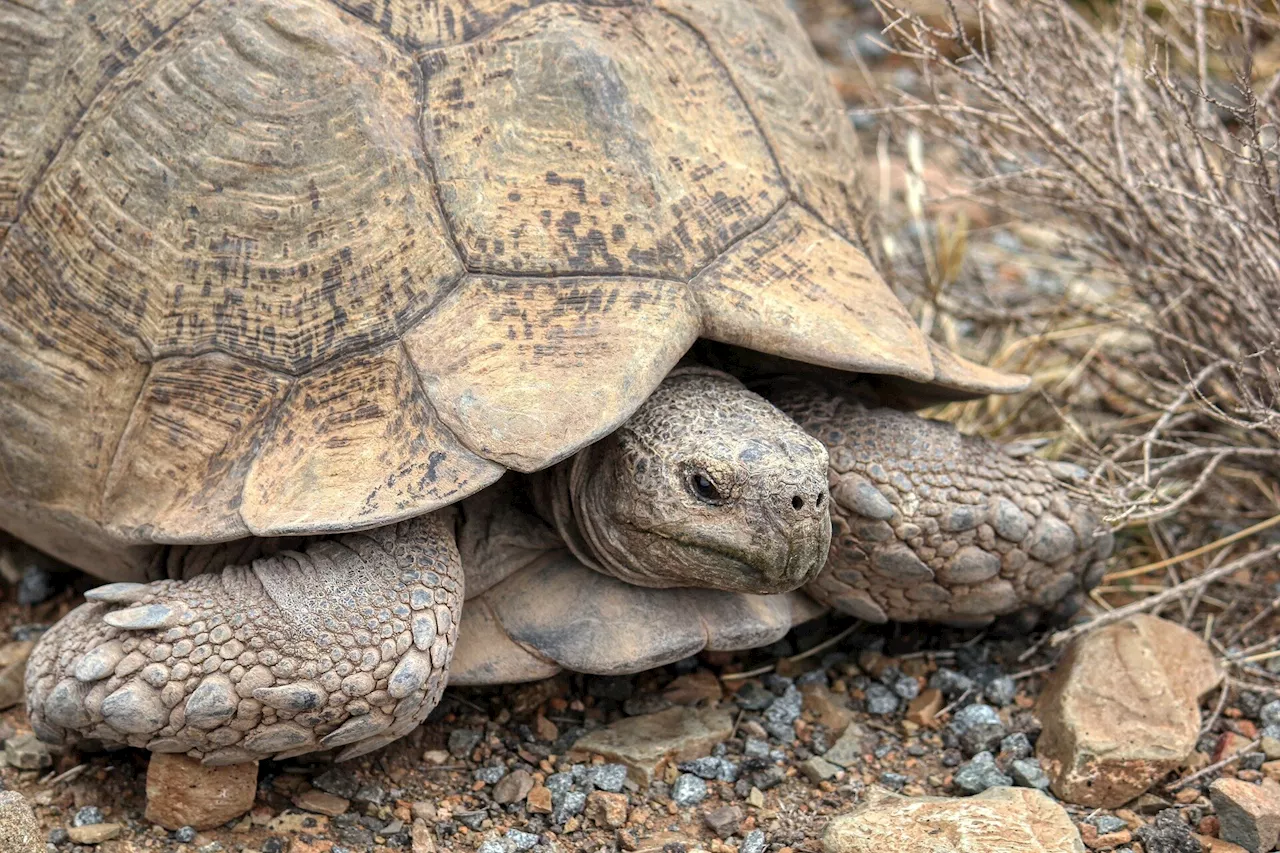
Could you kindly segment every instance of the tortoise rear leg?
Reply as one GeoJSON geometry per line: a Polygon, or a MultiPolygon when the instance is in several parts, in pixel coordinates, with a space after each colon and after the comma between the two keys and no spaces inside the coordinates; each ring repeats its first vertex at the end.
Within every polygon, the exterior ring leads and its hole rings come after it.
{"type": "Polygon", "coordinates": [[[446,512],[310,544],[303,552],[284,552],[188,580],[108,585],[89,592],[88,601],[57,624],[40,641],[27,670],[28,713],[39,737],[56,742],[85,738],[192,755],[214,765],[344,747],[339,760],[375,749],[413,730],[439,701],[456,638],[464,586],[450,515],[446,512]]]}
{"type": "Polygon", "coordinates": [[[1047,463],[1030,456],[1016,457],[989,440],[959,433],[953,426],[896,410],[871,407],[816,385],[787,383],[769,397],[829,448],[833,535],[828,565],[805,590],[822,602],[871,622],[927,620],[980,626],[1006,614],[1065,614],[1079,606],[1085,592],[1098,583],[1112,547],[1112,533],[1101,525],[1087,500],[1072,494],[1047,463]]]}

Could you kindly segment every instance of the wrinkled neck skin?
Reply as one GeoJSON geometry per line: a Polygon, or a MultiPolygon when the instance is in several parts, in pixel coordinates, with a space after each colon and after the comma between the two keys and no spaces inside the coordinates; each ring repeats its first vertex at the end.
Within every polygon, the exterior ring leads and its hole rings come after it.
{"type": "Polygon", "coordinates": [[[533,497],[538,510],[583,564],[634,585],[650,587],[696,587],[765,594],[794,590],[815,576],[825,562],[831,536],[827,509],[827,457],[825,449],[769,404],[724,374],[702,368],[677,370],[627,423],[609,436],[533,479],[533,497]],[[694,482],[713,485],[714,494],[700,496],[694,482]]]}

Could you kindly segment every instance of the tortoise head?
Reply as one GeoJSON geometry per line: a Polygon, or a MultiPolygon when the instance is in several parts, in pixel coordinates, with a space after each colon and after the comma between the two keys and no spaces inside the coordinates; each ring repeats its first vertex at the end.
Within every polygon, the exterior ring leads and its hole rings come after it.
{"type": "Polygon", "coordinates": [[[780,411],[724,373],[699,368],[686,368],[673,372],[621,428],[568,462],[567,489],[560,488],[559,527],[579,557],[593,567],[633,584],[652,587],[699,587],[767,594],[795,589],[815,577],[826,561],[831,535],[826,448],[780,411]]]}

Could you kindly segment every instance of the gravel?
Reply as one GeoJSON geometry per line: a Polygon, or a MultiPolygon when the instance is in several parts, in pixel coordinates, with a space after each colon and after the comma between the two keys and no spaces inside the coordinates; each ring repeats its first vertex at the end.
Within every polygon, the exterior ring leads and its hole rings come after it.
{"type": "Polygon", "coordinates": [[[708,786],[703,779],[690,773],[682,773],[671,787],[671,798],[679,807],[688,807],[696,805],[708,797],[708,786]]]}
{"type": "Polygon", "coordinates": [[[1043,791],[1049,789],[1050,779],[1041,767],[1039,762],[1036,758],[1016,759],[1010,764],[1010,775],[1017,786],[1037,789],[1043,791]]]}
{"type": "Polygon", "coordinates": [[[959,790],[967,794],[976,794],[993,787],[1004,787],[1013,785],[1013,780],[999,770],[991,753],[985,751],[977,754],[967,763],[958,768],[953,776],[954,783],[959,790]]]}
{"type": "Polygon", "coordinates": [[[1183,820],[1177,809],[1167,809],[1158,813],[1153,824],[1139,828],[1135,833],[1137,839],[1141,842],[1146,853],[1203,853],[1203,847],[1190,828],[1183,820]]]}
{"type": "Polygon", "coordinates": [[[622,791],[627,777],[627,766],[615,763],[592,766],[587,772],[587,780],[591,785],[600,790],[613,793],[618,793],[622,791]]]}
{"type": "Polygon", "coordinates": [[[1001,756],[1005,756],[1012,760],[1029,758],[1032,754],[1033,748],[1025,733],[1017,732],[1004,737],[1000,743],[999,752],[1001,756]]]}
{"type": "Polygon", "coordinates": [[[587,795],[580,791],[570,790],[565,792],[553,806],[552,821],[557,824],[563,824],[569,819],[582,813],[586,806],[587,795]]]}
{"type": "Polygon", "coordinates": [[[988,705],[977,703],[962,708],[956,712],[948,727],[956,736],[960,747],[966,755],[973,756],[979,753],[998,749],[1007,732],[995,709],[988,705]]]}
{"type": "Polygon", "coordinates": [[[867,711],[873,715],[882,716],[893,714],[898,710],[900,699],[893,691],[881,684],[873,683],[866,688],[866,695],[867,711]]]}
{"type": "Polygon", "coordinates": [[[95,806],[86,806],[77,810],[73,816],[71,822],[73,827],[101,824],[106,822],[105,817],[101,810],[95,806]]]}

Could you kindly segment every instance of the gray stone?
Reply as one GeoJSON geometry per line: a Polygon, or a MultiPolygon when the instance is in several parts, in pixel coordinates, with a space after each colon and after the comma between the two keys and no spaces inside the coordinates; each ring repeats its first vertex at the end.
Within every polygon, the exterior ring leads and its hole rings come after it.
{"type": "Polygon", "coordinates": [[[823,756],[825,760],[845,768],[856,766],[862,762],[863,747],[862,742],[867,733],[856,723],[851,723],[840,737],[823,756]]]}
{"type": "Polygon", "coordinates": [[[574,790],[569,790],[564,793],[557,804],[553,806],[552,821],[556,824],[563,824],[572,817],[579,815],[584,811],[587,799],[587,794],[574,790]]]}
{"type": "Polygon", "coordinates": [[[997,750],[1007,732],[995,709],[987,705],[974,703],[957,711],[949,724],[950,730],[955,734],[964,753],[971,756],[984,751],[997,750]]]}
{"type": "Polygon", "coordinates": [[[679,776],[671,788],[671,798],[679,807],[687,807],[695,805],[703,801],[708,796],[708,788],[706,782],[696,775],[685,773],[679,776]]]}
{"type": "Polygon", "coordinates": [[[739,853],[764,853],[767,845],[766,838],[763,831],[758,828],[749,832],[739,846],[739,853]]]}
{"type": "Polygon", "coordinates": [[[74,827],[105,823],[105,817],[101,810],[96,806],[86,806],[77,810],[72,817],[71,824],[74,827]]]}
{"type": "Polygon", "coordinates": [[[967,763],[958,768],[953,775],[953,782],[959,790],[967,794],[977,794],[994,787],[1007,787],[1013,785],[1013,780],[1001,772],[995,763],[994,756],[989,752],[980,752],[967,763]]]}
{"type": "Polygon", "coordinates": [[[479,743],[483,734],[479,731],[468,729],[455,729],[450,732],[447,743],[448,751],[456,758],[466,758],[471,752],[479,743]]]}
{"type": "Polygon", "coordinates": [[[7,739],[4,743],[4,754],[6,762],[12,767],[25,770],[37,770],[46,768],[52,765],[52,757],[46,744],[40,741],[32,734],[21,734],[7,739]]]}
{"type": "Polygon", "coordinates": [[[999,753],[1002,757],[1006,756],[1011,759],[1024,759],[1032,756],[1033,748],[1025,733],[1016,732],[1007,736],[1001,741],[999,753]]]}
{"type": "Polygon", "coordinates": [[[947,699],[954,699],[973,689],[974,683],[972,679],[955,670],[947,668],[939,668],[929,680],[929,687],[940,690],[947,699]]]}
{"type": "Polygon", "coordinates": [[[842,771],[840,767],[825,759],[820,756],[814,756],[799,764],[799,771],[811,782],[815,783],[832,779],[842,771]]]}
{"type": "Polygon", "coordinates": [[[1204,848],[1175,807],[1158,812],[1152,825],[1140,827],[1135,832],[1136,839],[1141,842],[1146,853],[1203,853],[1204,848]]]}
{"type": "Polygon", "coordinates": [[[506,774],[506,768],[500,765],[492,765],[479,768],[474,772],[474,776],[477,780],[489,785],[495,785],[503,779],[506,774]]]}
{"type": "Polygon", "coordinates": [[[1003,675],[989,681],[983,688],[984,698],[995,705],[1003,707],[1012,703],[1016,695],[1016,684],[1011,676],[1003,675]]]}
{"type": "Polygon", "coordinates": [[[1121,831],[1128,828],[1127,822],[1113,815],[1104,814],[1100,814],[1087,819],[1097,830],[1099,834],[1103,835],[1121,831]]]}
{"type": "Polygon", "coordinates": [[[527,851],[533,849],[539,842],[539,836],[535,834],[526,832],[516,829],[508,829],[504,837],[516,851],[527,851]]]}
{"type": "Polygon", "coordinates": [[[40,827],[30,807],[20,793],[13,791],[2,791],[0,795],[0,849],[8,853],[44,853],[45,846],[40,827]]]}
{"type": "Polygon", "coordinates": [[[891,714],[899,710],[900,698],[890,689],[879,683],[874,683],[867,686],[866,694],[867,711],[873,715],[882,716],[891,714]]]}
{"type": "Polygon", "coordinates": [[[1280,699],[1265,704],[1261,709],[1259,717],[1263,727],[1280,726],[1280,699]]]}
{"type": "Polygon", "coordinates": [[[1047,790],[1050,784],[1049,778],[1042,769],[1038,760],[1033,758],[1012,760],[1010,767],[1010,773],[1016,786],[1043,790],[1047,790]]]}

